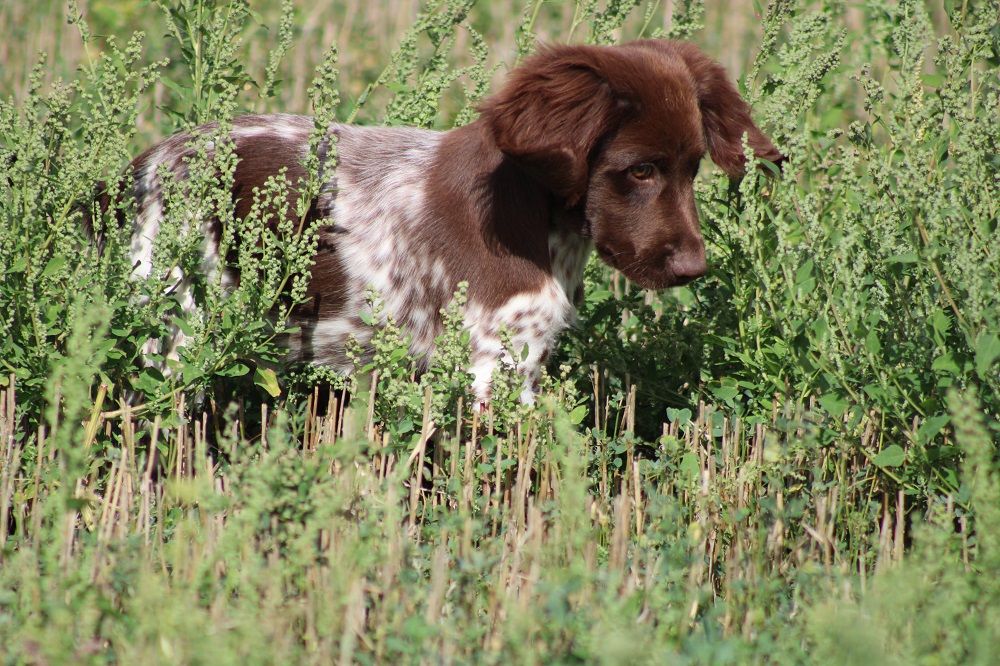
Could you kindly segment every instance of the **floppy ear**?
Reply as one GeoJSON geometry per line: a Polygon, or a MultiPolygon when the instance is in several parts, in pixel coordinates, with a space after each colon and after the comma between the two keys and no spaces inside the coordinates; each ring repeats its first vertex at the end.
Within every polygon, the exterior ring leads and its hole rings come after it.
{"type": "Polygon", "coordinates": [[[745,172],[746,162],[742,146],[742,136],[746,133],[748,143],[757,157],[779,164],[786,159],[766,135],[756,126],[751,117],[749,106],[729,80],[723,67],[705,55],[694,45],[686,43],[677,43],[677,53],[686,63],[695,80],[707,140],[712,160],[730,176],[740,176],[745,172]]]}
{"type": "Polygon", "coordinates": [[[610,55],[598,47],[561,46],[547,48],[512,71],[504,87],[480,106],[481,116],[499,149],[571,206],[576,205],[584,195],[589,181],[588,156],[602,136],[614,128],[625,113],[627,105],[617,99],[608,80],[602,73],[604,62],[610,55]]]}
{"type": "Polygon", "coordinates": [[[729,80],[723,67],[700,51],[697,47],[690,43],[664,40],[643,40],[632,44],[681,58],[693,77],[702,118],[705,135],[712,161],[733,178],[745,174],[746,162],[742,146],[742,136],[746,133],[749,144],[757,157],[779,164],[786,159],[770,140],[752,121],[749,106],[729,80]]]}

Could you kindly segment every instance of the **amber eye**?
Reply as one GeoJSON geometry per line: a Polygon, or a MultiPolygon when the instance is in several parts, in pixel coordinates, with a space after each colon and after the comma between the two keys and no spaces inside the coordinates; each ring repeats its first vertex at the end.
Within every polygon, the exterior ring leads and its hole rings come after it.
{"type": "Polygon", "coordinates": [[[640,163],[629,168],[629,174],[634,178],[638,180],[647,180],[653,177],[655,170],[654,164],[648,163],[640,163]]]}

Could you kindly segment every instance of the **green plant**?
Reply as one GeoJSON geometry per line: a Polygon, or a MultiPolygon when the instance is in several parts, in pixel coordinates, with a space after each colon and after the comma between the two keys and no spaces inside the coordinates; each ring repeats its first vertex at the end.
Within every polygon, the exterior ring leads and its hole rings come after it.
{"type": "MultiPolygon", "coordinates": [[[[61,52],[19,80],[13,50],[0,82],[15,80],[0,115],[0,662],[185,662],[211,661],[737,663],[988,663],[1000,634],[998,606],[998,386],[997,255],[1000,33],[995,2],[777,2],[746,9],[755,48],[723,48],[739,10],[710,2],[526,2],[514,9],[462,0],[428,2],[391,47],[352,28],[338,51],[293,13],[291,3],[160,2],[156,19],[135,11],[130,0],[69,5],[83,64],[68,84],[47,74],[70,71],[61,52]],[[584,302],[529,407],[517,402],[522,380],[501,366],[492,403],[484,408],[470,399],[464,287],[445,310],[435,355],[413,359],[406,335],[371,302],[372,354],[357,353],[354,373],[285,364],[277,340],[304,288],[315,243],[307,203],[336,166],[335,144],[319,159],[329,125],[339,118],[444,128],[471,120],[498,67],[531,52],[536,37],[607,42],[648,34],[696,39],[728,59],[750,52],[739,79],[758,119],[790,158],[780,175],[754,172],[734,183],[706,165],[696,189],[713,272],[698,283],[657,294],[639,290],[596,260],[587,267],[584,302]],[[224,131],[236,112],[285,108],[299,95],[317,117],[303,183],[278,175],[257,192],[250,217],[235,219],[228,187],[236,159],[224,131]],[[162,136],[209,119],[219,124],[192,138],[188,179],[165,177],[166,215],[149,279],[131,276],[127,161],[153,132],[162,136]],[[202,265],[199,222],[219,221],[220,241],[240,284],[223,289],[221,268],[202,265]],[[170,64],[143,56],[141,36],[122,42],[96,35],[136,19],[168,28],[147,50],[170,55],[170,64]],[[189,338],[174,356],[142,349],[179,331],[189,338]],[[311,85],[300,80],[306,50],[320,59],[311,85]],[[186,291],[170,291],[181,269],[186,291]],[[290,188],[307,193],[289,205],[290,188]]],[[[0,5],[2,20],[28,11],[0,5]]]]}

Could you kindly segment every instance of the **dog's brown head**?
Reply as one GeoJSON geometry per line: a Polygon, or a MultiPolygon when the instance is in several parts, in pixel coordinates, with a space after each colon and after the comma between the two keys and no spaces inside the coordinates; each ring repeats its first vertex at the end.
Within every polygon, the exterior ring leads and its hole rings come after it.
{"type": "Polygon", "coordinates": [[[744,133],[757,156],[778,163],[784,157],[753,123],[748,108],[720,66],[690,44],[647,39],[614,47],[562,46],[548,48],[513,71],[504,89],[484,102],[481,114],[499,149],[529,172],[570,207],[581,207],[600,256],[643,287],[657,288],[686,283],[706,272],[705,251],[694,201],[693,181],[704,153],[731,176],[740,176],[746,167],[741,143],[744,133]]]}

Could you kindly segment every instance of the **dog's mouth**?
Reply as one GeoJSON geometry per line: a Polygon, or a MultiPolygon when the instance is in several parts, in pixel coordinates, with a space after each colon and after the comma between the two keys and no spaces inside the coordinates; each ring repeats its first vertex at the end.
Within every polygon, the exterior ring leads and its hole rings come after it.
{"type": "Polygon", "coordinates": [[[705,274],[707,267],[703,256],[673,256],[666,258],[646,259],[631,252],[615,252],[606,246],[596,245],[598,256],[606,263],[622,272],[628,279],[642,288],[655,290],[685,285],[705,274]]]}

